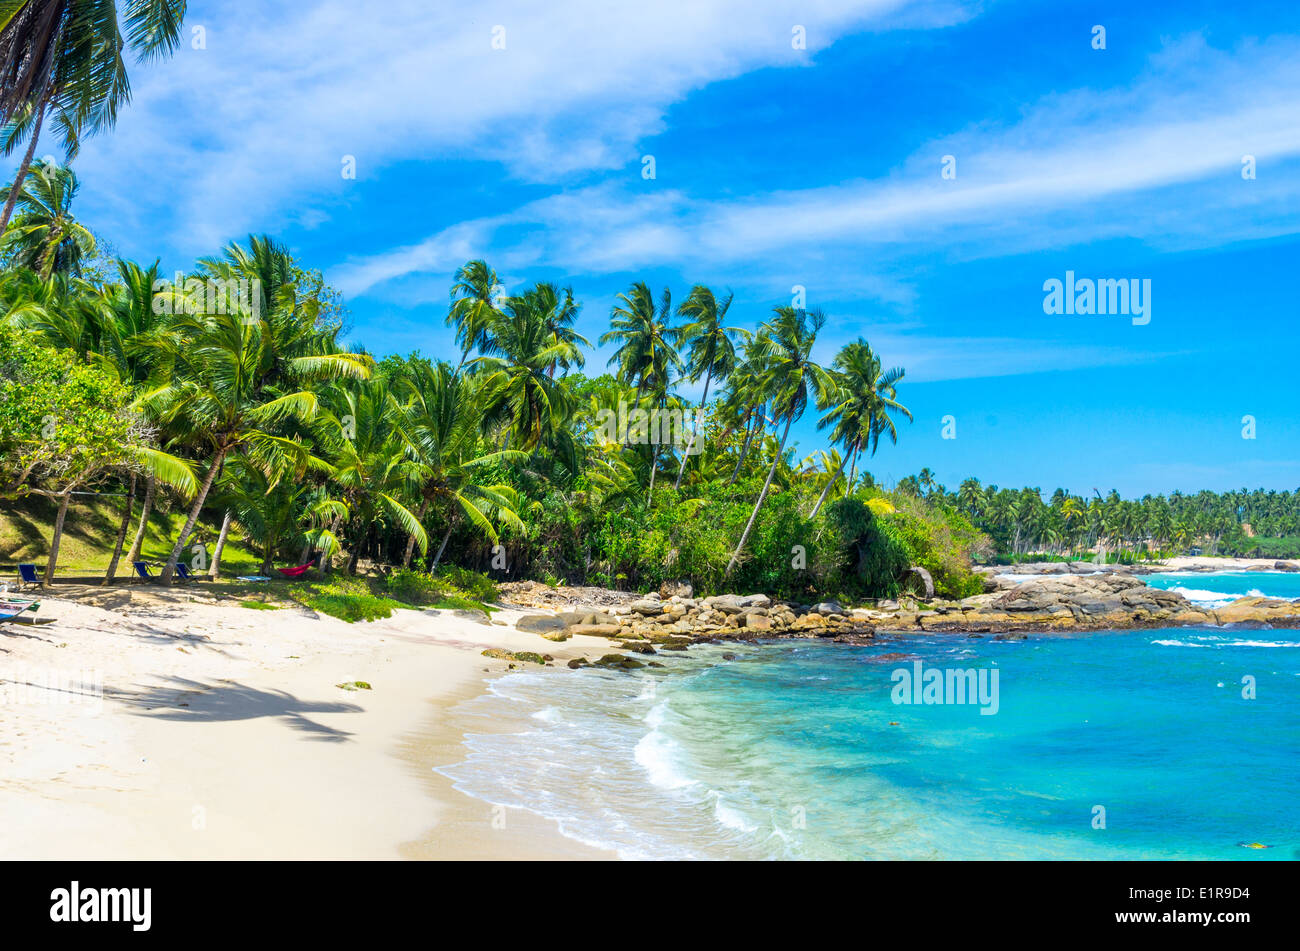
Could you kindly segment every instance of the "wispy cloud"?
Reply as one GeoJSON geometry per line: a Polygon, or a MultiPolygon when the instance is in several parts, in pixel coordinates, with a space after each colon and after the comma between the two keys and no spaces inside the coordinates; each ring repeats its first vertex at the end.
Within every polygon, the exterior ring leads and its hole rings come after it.
{"type": "Polygon", "coordinates": [[[170,61],[134,72],[135,100],[114,134],[89,142],[79,164],[114,200],[109,209],[123,233],[174,223],[172,242],[184,252],[202,251],[249,228],[272,229],[287,221],[320,221],[311,204],[342,201],[341,158],[355,156],[358,182],[373,178],[392,164],[406,160],[473,159],[499,163],[520,180],[551,182],[636,161],[638,140],[661,131],[665,109],[699,87],[764,67],[802,68],[845,32],[871,25],[940,26],[962,18],[963,2],[895,0],[821,0],[794,8],[776,0],[618,4],[595,0],[540,4],[514,0],[489,7],[392,0],[372,9],[341,0],[304,2],[260,3],[255,21],[243,2],[191,3],[186,26],[206,29],[204,49],[186,43],[170,61]],[[794,49],[793,27],[805,29],[806,49],[794,49]],[[175,191],[157,191],[158,183],[171,183],[175,191]]]}
{"type": "Polygon", "coordinates": [[[574,264],[594,274],[654,267],[706,266],[725,274],[786,273],[802,265],[823,274],[827,251],[869,247],[883,269],[859,283],[865,293],[898,302],[910,296],[895,262],[942,247],[961,257],[1012,253],[1122,236],[1140,238],[1160,247],[1202,247],[1296,231],[1300,189],[1280,168],[1300,157],[1300,114],[1293,105],[1300,92],[1300,43],[1290,39],[1221,52],[1195,36],[1171,43],[1152,58],[1147,72],[1130,86],[1108,90],[1083,90],[1044,98],[1006,129],[977,126],[942,138],[904,158],[889,177],[749,196],[739,201],[700,200],[681,189],[633,189],[614,180],[562,191],[503,214],[455,226],[417,245],[348,261],[333,273],[346,292],[360,293],[425,261],[443,267],[448,239],[457,234],[480,253],[518,268],[574,264]],[[1254,155],[1260,178],[1247,182],[1240,175],[1243,155],[1254,155]],[[957,178],[945,181],[938,174],[944,154],[957,158],[957,178]]]}

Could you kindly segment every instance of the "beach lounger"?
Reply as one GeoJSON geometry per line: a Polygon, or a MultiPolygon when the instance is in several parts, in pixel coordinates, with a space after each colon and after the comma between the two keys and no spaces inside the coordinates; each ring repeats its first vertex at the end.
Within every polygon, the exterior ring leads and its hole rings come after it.
{"type": "Polygon", "coordinates": [[[269,576],[251,575],[249,576],[237,576],[236,580],[248,582],[267,582],[272,580],[269,576]]]}
{"type": "Polygon", "coordinates": [[[40,586],[43,582],[36,572],[36,566],[33,564],[19,564],[18,569],[20,585],[35,586],[40,586]]]}
{"type": "Polygon", "coordinates": [[[36,612],[39,608],[40,602],[27,599],[22,599],[0,596],[0,623],[27,620],[21,616],[28,612],[36,612]]]}
{"type": "Polygon", "coordinates": [[[152,574],[146,562],[138,561],[133,563],[134,570],[140,579],[147,582],[153,582],[158,579],[152,574]]]}
{"type": "Polygon", "coordinates": [[[189,582],[200,580],[200,578],[192,574],[186,564],[182,562],[178,562],[176,566],[176,571],[182,581],[189,582]]]}

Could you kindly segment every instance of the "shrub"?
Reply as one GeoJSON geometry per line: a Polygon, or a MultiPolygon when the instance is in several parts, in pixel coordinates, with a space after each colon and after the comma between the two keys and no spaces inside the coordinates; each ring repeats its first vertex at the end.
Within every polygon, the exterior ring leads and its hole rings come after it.
{"type": "Polygon", "coordinates": [[[414,605],[432,605],[443,599],[448,593],[448,585],[426,573],[406,568],[393,571],[383,582],[387,595],[395,600],[414,605]]]}
{"type": "Polygon", "coordinates": [[[472,570],[449,564],[445,564],[439,567],[439,575],[471,600],[479,602],[494,602],[499,600],[500,593],[494,581],[486,575],[472,570]]]}

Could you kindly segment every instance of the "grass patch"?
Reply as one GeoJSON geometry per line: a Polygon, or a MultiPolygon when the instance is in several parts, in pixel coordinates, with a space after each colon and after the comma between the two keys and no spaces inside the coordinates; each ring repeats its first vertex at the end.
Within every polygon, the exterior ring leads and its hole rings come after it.
{"type": "Polygon", "coordinates": [[[254,610],[269,611],[280,610],[282,606],[273,605],[263,601],[251,600],[245,600],[240,603],[243,607],[254,610]]]}
{"type": "Polygon", "coordinates": [[[452,595],[444,598],[432,606],[438,609],[447,610],[460,610],[479,611],[490,618],[492,612],[499,609],[467,597],[452,595]]]}

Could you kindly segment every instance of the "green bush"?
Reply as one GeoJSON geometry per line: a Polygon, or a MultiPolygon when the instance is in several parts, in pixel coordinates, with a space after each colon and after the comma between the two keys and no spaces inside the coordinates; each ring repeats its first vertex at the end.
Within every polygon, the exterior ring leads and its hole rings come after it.
{"type": "Polygon", "coordinates": [[[384,586],[389,597],[408,604],[421,606],[436,604],[449,594],[448,584],[426,573],[411,569],[403,568],[392,572],[384,581],[384,586]]]}
{"type": "Polygon", "coordinates": [[[494,581],[484,574],[454,565],[445,564],[439,567],[439,575],[462,593],[466,597],[473,601],[489,603],[499,601],[500,593],[494,581]]]}

